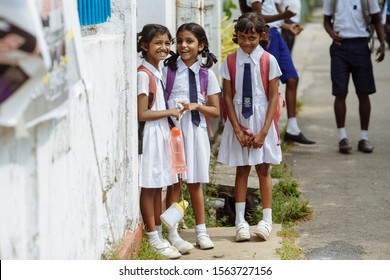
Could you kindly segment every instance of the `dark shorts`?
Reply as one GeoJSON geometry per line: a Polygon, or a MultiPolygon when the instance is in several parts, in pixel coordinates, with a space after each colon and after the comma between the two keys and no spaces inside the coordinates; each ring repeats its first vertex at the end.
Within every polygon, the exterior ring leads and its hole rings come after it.
{"type": "Polygon", "coordinates": [[[278,28],[270,28],[269,30],[270,40],[270,44],[266,50],[273,55],[276,59],[282,72],[282,77],[281,75],[280,80],[285,84],[286,80],[291,78],[298,79],[298,75],[292,60],[291,54],[285,41],[277,29],[278,28]]]}
{"type": "Polygon", "coordinates": [[[348,88],[350,73],[352,77],[355,88],[357,94],[371,94],[376,92],[371,55],[366,38],[355,38],[353,39],[343,39],[339,45],[333,43],[330,47],[331,65],[332,94],[335,96],[348,93],[348,88]]]}

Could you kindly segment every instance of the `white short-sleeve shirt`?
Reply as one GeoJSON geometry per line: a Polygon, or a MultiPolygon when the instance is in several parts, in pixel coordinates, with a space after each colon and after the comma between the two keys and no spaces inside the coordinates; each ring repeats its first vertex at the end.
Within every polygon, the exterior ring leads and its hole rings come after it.
{"type": "MultiPolygon", "coordinates": [[[[334,18],[334,31],[339,32],[340,36],[344,38],[351,38],[368,37],[369,35],[367,28],[366,22],[364,18],[361,3],[360,1],[352,0],[339,0],[335,9],[334,18]]],[[[370,14],[380,13],[380,9],[377,0],[368,0],[368,9],[370,14]]],[[[323,5],[323,14],[330,17],[333,13],[331,0],[324,0],[323,5]]]]}
{"type": "MultiPolygon", "coordinates": [[[[265,15],[275,15],[279,14],[277,10],[275,5],[274,0],[247,0],[247,5],[251,7],[252,3],[258,2],[262,2],[262,14],[265,15]]],[[[277,20],[279,21],[270,22],[266,24],[270,26],[271,27],[275,27],[279,29],[281,26],[283,22],[282,20],[277,20]]]]}
{"type": "MultiPolygon", "coordinates": [[[[251,63],[251,78],[252,82],[253,104],[256,105],[268,104],[260,74],[260,58],[264,51],[264,50],[261,46],[257,46],[256,48],[250,55],[246,53],[240,48],[237,50],[236,73],[236,93],[234,99],[237,103],[241,103],[242,97],[243,78],[244,68],[245,63],[251,63]]],[[[270,61],[269,80],[271,80],[282,75],[282,73],[276,60],[274,56],[270,54],[270,61]]],[[[229,80],[231,79],[228,69],[227,60],[225,59],[220,70],[220,74],[224,79],[229,80]]]]}

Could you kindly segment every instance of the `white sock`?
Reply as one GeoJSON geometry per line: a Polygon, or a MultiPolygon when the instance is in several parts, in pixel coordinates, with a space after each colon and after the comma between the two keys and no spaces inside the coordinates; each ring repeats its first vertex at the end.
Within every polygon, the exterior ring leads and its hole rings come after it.
{"type": "Polygon", "coordinates": [[[150,244],[153,245],[157,244],[162,241],[160,239],[157,231],[152,231],[154,232],[146,232],[146,235],[150,244]]]}
{"type": "Polygon", "coordinates": [[[361,130],[360,137],[361,140],[368,140],[368,130],[361,130]]]}
{"type": "Polygon", "coordinates": [[[168,239],[172,242],[177,239],[180,238],[181,238],[178,233],[178,223],[176,223],[173,227],[168,230],[168,239]]]}
{"type": "Polygon", "coordinates": [[[300,132],[300,130],[298,126],[296,117],[291,117],[293,118],[288,118],[287,123],[287,132],[290,134],[294,135],[298,135],[300,132]]]}
{"type": "Polygon", "coordinates": [[[235,203],[235,210],[236,214],[235,223],[237,225],[241,223],[245,222],[245,209],[246,203],[244,202],[237,202],[239,203],[235,203]]]}
{"type": "Polygon", "coordinates": [[[158,233],[160,239],[163,240],[164,238],[162,232],[162,225],[156,225],[156,229],[158,233]]]}
{"type": "Polygon", "coordinates": [[[272,208],[267,208],[263,209],[263,220],[271,225],[272,225],[272,208]]]}
{"type": "Polygon", "coordinates": [[[345,127],[341,128],[338,128],[338,133],[339,141],[340,141],[345,138],[347,138],[347,135],[345,127]]]}
{"type": "Polygon", "coordinates": [[[195,226],[195,232],[197,236],[201,235],[202,234],[206,234],[206,225],[204,224],[199,224],[195,226]]]}

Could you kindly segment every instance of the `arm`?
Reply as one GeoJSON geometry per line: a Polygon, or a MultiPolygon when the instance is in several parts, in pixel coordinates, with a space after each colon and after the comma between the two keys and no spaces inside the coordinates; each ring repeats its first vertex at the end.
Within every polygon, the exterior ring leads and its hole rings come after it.
{"type": "Polygon", "coordinates": [[[376,13],[371,15],[372,21],[375,27],[376,32],[378,40],[380,41],[380,45],[377,50],[376,53],[376,61],[379,62],[383,61],[383,60],[385,56],[385,44],[384,40],[385,36],[384,32],[384,28],[381,21],[381,17],[380,13],[376,13]]]}
{"type": "Polygon", "coordinates": [[[229,80],[223,79],[223,86],[224,102],[226,111],[229,119],[232,125],[234,133],[235,133],[237,139],[240,143],[242,147],[246,147],[250,145],[251,139],[252,138],[248,136],[243,133],[240,127],[234,108],[232,97],[231,84],[229,80]]]}
{"type": "Polygon", "coordinates": [[[182,103],[182,106],[183,104],[185,110],[196,110],[205,115],[206,116],[215,118],[219,117],[220,112],[219,99],[218,94],[208,95],[208,104],[206,105],[198,103],[182,103]]]}
{"type": "Polygon", "coordinates": [[[253,148],[260,148],[263,146],[266,136],[268,135],[269,129],[274,119],[277,108],[278,102],[278,92],[279,78],[277,77],[270,81],[269,82],[269,102],[267,110],[266,117],[264,124],[264,125],[261,131],[254,135],[254,138],[252,142],[253,148]]]}
{"type": "Polygon", "coordinates": [[[338,32],[333,31],[332,16],[324,15],[323,22],[324,27],[326,31],[332,39],[334,43],[339,44],[341,40],[341,38],[338,32]]]}
{"type": "Polygon", "coordinates": [[[297,14],[288,9],[288,6],[286,7],[284,12],[273,15],[263,15],[262,12],[262,2],[259,1],[257,2],[252,3],[252,9],[257,13],[262,16],[266,23],[273,22],[275,21],[288,19],[296,15],[297,14]]]}
{"type": "Polygon", "coordinates": [[[148,96],[145,94],[140,94],[139,93],[137,103],[138,101],[138,120],[141,121],[150,121],[157,120],[162,118],[171,116],[177,119],[179,118],[181,112],[178,108],[174,108],[166,110],[154,111],[148,109],[148,96]]]}

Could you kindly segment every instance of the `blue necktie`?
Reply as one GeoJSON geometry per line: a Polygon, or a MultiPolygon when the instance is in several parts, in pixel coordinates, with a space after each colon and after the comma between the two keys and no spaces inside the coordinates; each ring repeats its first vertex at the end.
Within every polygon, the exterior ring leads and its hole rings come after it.
{"type": "Polygon", "coordinates": [[[245,63],[244,68],[243,83],[242,110],[242,114],[245,118],[249,118],[253,113],[252,104],[252,89],[251,76],[250,63],[245,63]]]}
{"type": "MultiPolygon", "coordinates": [[[[190,98],[190,102],[192,103],[196,103],[198,102],[197,91],[196,83],[195,74],[190,68],[188,68],[189,78],[189,82],[190,98]]],[[[191,110],[192,123],[197,126],[199,126],[200,122],[200,116],[198,111],[196,110],[191,110]]]]}

